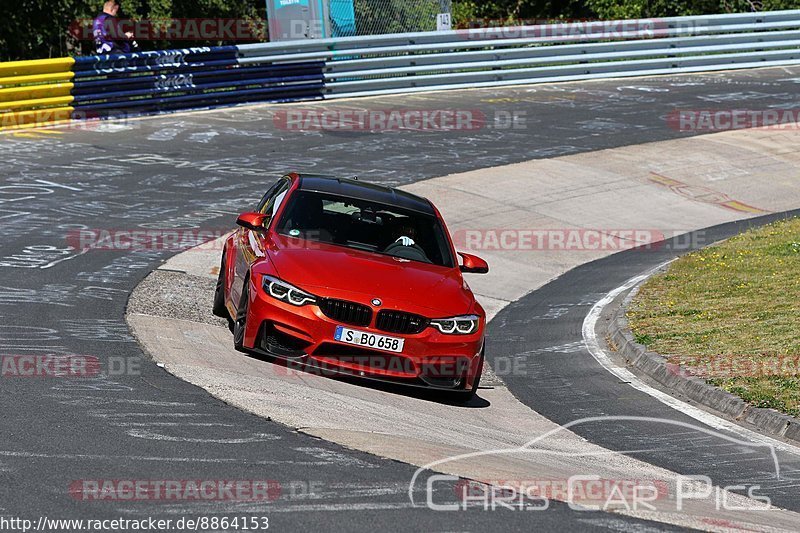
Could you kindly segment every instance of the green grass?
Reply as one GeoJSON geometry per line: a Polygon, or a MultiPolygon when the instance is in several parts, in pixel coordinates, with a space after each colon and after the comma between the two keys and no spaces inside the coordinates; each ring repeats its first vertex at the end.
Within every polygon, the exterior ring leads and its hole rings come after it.
{"type": "Polygon", "coordinates": [[[636,340],[695,374],[707,377],[709,382],[738,395],[755,406],[772,408],[800,417],[800,370],[797,365],[800,354],[800,218],[793,218],[746,232],[722,243],[687,255],[672,263],[667,272],[653,277],[642,286],[627,313],[636,340]]]}

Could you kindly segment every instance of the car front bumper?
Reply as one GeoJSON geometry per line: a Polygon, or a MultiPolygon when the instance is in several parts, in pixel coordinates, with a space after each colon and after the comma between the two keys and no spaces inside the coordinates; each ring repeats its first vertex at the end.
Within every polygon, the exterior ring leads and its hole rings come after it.
{"type": "Polygon", "coordinates": [[[268,296],[263,291],[252,288],[244,345],[247,349],[292,362],[292,366],[309,366],[328,374],[342,374],[446,390],[468,390],[479,377],[484,339],[484,327],[483,318],[477,332],[467,335],[446,335],[431,326],[416,334],[400,334],[380,330],[375,327],[375,314],[369,326],[358,326],[340,322],[328,317],[314,304],[295,306],[268,296]],[[364,348],[335,340],[337,326],[405,340],[402,353],[364,348]]]}

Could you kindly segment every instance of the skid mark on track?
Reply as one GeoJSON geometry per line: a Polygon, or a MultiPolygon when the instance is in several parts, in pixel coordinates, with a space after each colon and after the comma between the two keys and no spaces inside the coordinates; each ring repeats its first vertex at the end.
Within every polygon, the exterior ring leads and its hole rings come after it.
{"type": "Polygon", "coordinates": [[[320,496],[325,497],[326,495],[331,496],[351,498],[370,497],[397,495],[405,495],[408,491],[408,487],[406,483],[396,483],[392,484],[382,483],[332,483],[324,486],[330,490],[328,492],[316,491],[320,496]]]}
{"type": "Polygon", "coordinates": [[[180,456],[174,457],[160,456],[119,455],[54,453],[42,453],[14,450],[0,450],[0,457],[6,457],[28,459],[48,459],[60,461],[66,460],[71,461],[107,461],[114,465],[127,461],[159,462],[168,463],[189,463],[238,464],[250,466],[262,466],[291,465],[296,467],[307,466],[323,466],[330,465],[330,462],[314,461],[282,460],[261,460],[253,461],[246,458],[212,458],[197,456],[180,456]]]}
{"type": "Polygon", "coordinates": [[[663,527],[651,526],[640,524],[630,523],[622,519],[616,518],[591,518],[589,519],[581,519],[577,521],[587,525],[594,529],[600,528],[623,533],[659,533],[664,531],[663,527]]]}
{"type": "Polygon", "coordinates": [[[726,194],[707,187],[695,185],[691,185],[655,172],[651,172],[649,180],[654,183],[666,187],[672,191],[690,200],[702,203],[715,205],[741,213],[756,214],[767,214],[772,212],[757,207],[751,206],[742,202],[732,199],[726,194]]]}
{"type": "Polygon", "coordinates": [[[583,341],[576,341],[574,342],[542,348],[521,352],[517,355],[533,355],[547,353],[576,353],[584,351],[585,347],[583,341]]]}
{"type": "Polygon", "coordinates": [[[210,142],[220,134],[215,131],[210,131],[208,132],[200,132],[191,134],[189,138],[190,142],[202,143],[206,144],[210,142]]]}
{"type": "Polygon", "coordinates": [[[349,456],[333,450],[319,447],[296,447],[294,450],[310,455],[319,460],[348,467],[367,468],[377,468],[377,466],[352,456],[349,456]]]}
{"type": "Polygon", "coordinates": [[[245,444],[280,440],[281,436],[263,433],[254,433],[251,437],[237,438],[204,438],[177,436],[167,435],[150,430],[142,429],[129,429],[127,433],[132,437],[150,440],[173,442],[199,443],[220,444],[224,444],[228,445],[235,444],[245,444]]]}
{"type": "Polygon", "coordinates": [[[549,310],[545,314],[539,315],[529,317],[530,320],[556,320],[564,315],[569,312],[569,307],[562,307],[550,306],[549,310]]]}
{"type": "Polygon", "coordinates": [[[72,382],[59,384],[51,387],[52,390],[57,391],[90,392],[131,392],[135,388],[104,378],[96,378],[92,379],[86,379],[76,380],[72,382]]]}
{"type": "Polygon", "coordinates": [[[57,284],[47,284],[38,289],[19,288],[6,286],[0,287],[0,305],[39,304],[47,304],[68,307],[74,307],[73,296],[74,286],[57,284]]]}
{"type": "Polygon", "coordinates": [[[95,319],[90,322],[84,320],[66,319],[61,320],[65,333],[70,336],[81,340],[111,342],[117,343],[122,342],[134,342],[133,337],[129,333],[126,323],[122,320],[108,319],[95,319]]]}
{"type": "Polygon", "coordinates": [[[165,128],[154,132],[147,136],[147,140],[154,141],[169,141],[174,139],[180,132],[178,129],[170,128],[165,128]]]}
{"type": "MultiPolygon", "coordinates": [[[[268,433],[238,429],[234,424],[222,421],[209,421],[209,417],[216,417],[213,413],[172,412],[122,412],[103,409],[88,413],[92,417],[105,420],[108,425],[125,429],[128,436],[134,438],[154,441],[230,445],[268,442],[283,439],[280,436],[268,433]],[[205,428],[209,430],[220,427],[216,435],[197,437],[197,428],[205,428]]],[[[144,402],[144,406],[163,407],[159,402],[144,402]]],[[[171,402],[178,405],[171,405],[168,407],[191,406],[195,404],[183,404],[171,402]]],[[[137,407],[142,406],[141,402],[133,405],[137,407]]],[[[127,400],[117,400],[124,404],[127,400]]]]}
{"type": "Polygon", "coordinates": [[[196,403],[162,401],[119,398],[112,398],[93,396],[84,396],[76,397],[72,395],[56,394],[50,395],[62,404],[67,405],[100,406],[106,406],[110,403],[130,404],[133,405],[171,408],[176,408],[193,407],[197,405],[196,403]]]}
{"type": "Polygon", "coordinates": [[[149,421],[147,422],[124,422],[112,423],[112,425],[126,428],[143,427],[220,427],[233,428],[238,427],[234,424],[230,424],[221,422],[155,422],[149,421]]]}
{"type": "Polygon", "coordinates": [[[122,413],[116,412],[99,412],[97,413],[91,413],[91,416],[99,418],[108,418],[113,419],[117,418],[138,417],[159,417],[182,418],[213,416],[212,414],[204,413],[163,413],[141,412],[122,413]]]}

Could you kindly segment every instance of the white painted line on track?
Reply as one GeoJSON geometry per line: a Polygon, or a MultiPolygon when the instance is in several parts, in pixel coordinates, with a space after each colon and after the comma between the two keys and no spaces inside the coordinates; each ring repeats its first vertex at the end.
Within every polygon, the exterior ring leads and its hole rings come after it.
{"type": "Polygon", "coordinates": [[[666,405],[712,428],[732,433],[744,439],[772,446],[778,450],[795,455],[800,457],[800,449],[796,446],[750,430],[685,402],[648,385],[627,369],[616,365],[601,346],[596,334],[596,324],[605,308],[620,294],[632,288],[646,279],[660,269],[672,262],[671,259],[640,275],[630,279],[622,285],[611,291],[594,305],[584,320],[582,328],[582,336],[587,349],[594,359],[607,371],[632,387],[652,397],[666,405]]]}

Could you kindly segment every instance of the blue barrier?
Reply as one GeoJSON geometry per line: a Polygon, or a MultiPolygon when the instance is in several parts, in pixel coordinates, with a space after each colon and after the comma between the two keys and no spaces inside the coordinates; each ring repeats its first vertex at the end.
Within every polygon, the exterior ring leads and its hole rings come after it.
{"type": "MultiPolygon", "coordinates": [[[[143,112],[173,110],[239,103],[260,102],[266,101],[273,102],[283,102],[318,98],[323,87],[322,83],[294,86],[290,89],[283,87],[256,88],[225,92],[194,94],[187,94],[175,96],[157,97],[136,100],[132,99],[122,102],[117,101],[100,103],[80,104],[73,105],[75,112],[101,112],[105,110],[136,113],[143,112]]],[[[103,112],[96,115],[103,116],[103,112]]]]}
{"type": "MultiPolygon", "coordinates": [[[[216,89],[226,89],[235,90],[241,87],[248,87],[259,86],[266,87],[271,84],[284,82],[288,78],[262,78],[263,79],[242,80],[234,82],[226,81],[196,85],[191,82],[181,86],[153,87],[132,91],[107,92],[99,94],[76,95],[73,101],[73,106],[77,108],[81,103],[101,100],[109,102],[123,103],[129,99],[140,96],[155,95],[162,93],[170,93],[203,92],[216,89]]],[[[269,87],[272,88],[281,88],[288,91],[296,86],[287,86],[269,87]]],[[[289,78],[293,82],[298,81],[297,78],[289,78]]],[[[312,81],[309,76],[305,81],[312,81]]]]}
{"type": "Polygon", "coordinates": [[[102,95],[114,92],[119,92],[123,89],[132,90],[147,88],[160,89],[185,86],[189,87],[218,80],[229,80],[233,82],[242,80],[257,83],[267,82],[270,77],[276,82],[306,81],[312,79],[320,79],[319,73],[324,65],[321,61],[307,64],[278,65],[266,67],[245,67],[215,70],[195,70],[194,67],[170,69],[165,73],[146,74],[134,77],[128,76],[118,78],[97,79],[76,81],[72,94],[76,96],[90,94],[102,95]],[[265,74],[272,74],[272,76],[262,76],[265,74]],[[109,79],[113,80],[113,84],[109,83],[109,79]]]}
{"type": "Polygon", "coordinates": [[[287,62],[267,62],[250,65],[239,64],[238,47],[224,46],[92,56],[76,58],[73,68],[74,80],[71,88],[73,117],[82,117],[88,115],[101,117],[127,113],[142,113],[252,102],[309,100],[322,98],[325,84],[324,77],[325,61],[318,60],[287,62]]]}
{"type": "Polygon", "coordinates": [[[204,60],[228,59],[236,62],[238,50],[234,45],[224,47],[209,47],[153,51],[136,52],[127,54],[112,54],[76,57],[73,71],[90,70],[94,68],[99,70],[121,64],[125,66],[138,66],[169,63],[180,64],[195,63],[204,60]]]}

